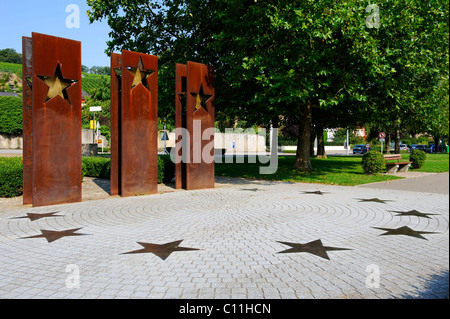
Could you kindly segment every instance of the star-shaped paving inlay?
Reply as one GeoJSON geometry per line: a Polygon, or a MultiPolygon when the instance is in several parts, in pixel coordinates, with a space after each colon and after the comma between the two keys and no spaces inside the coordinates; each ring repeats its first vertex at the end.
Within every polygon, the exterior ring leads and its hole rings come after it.
{"type": "Polygon", "coordinates": [[[50,77],[42,76],[38,76],[49,88],[47,95],[47,101],[57,96],[59,96],[66,100],[68,99],[65,90],[72,85],[74,81],[67,79],[63,78],[59,63],[58,62],[55,72],[54,76],[50,77]]]}
{"type": "Polygon", "coordinates": [[[254,188],[252,189],[241,189],[241,191],[256,192],[260,191],[259,190],[258,188],[254,188]]]}
{"type": "Polygon", "coordinates": [[[407,226],[405,226],[395,229],[385,228],[373,227],[373,228],[385,231],[387,232],[382,234],[379,236],[386,235],[404,235],[423,239],[427,240],[426,238],[421,235],[424,234],[439,234],[435,232],[430,232],[416,231],[412,229],[407,226]]]}
{"type": "Polygon", "coordinates": [[[38,235],[26,237],[22,237],[21,239],[42,238],[46,238],[49,244],[50,243],[64,237],[77,236],[85,235],[87,234],[83,234],[75,233],[79,230],[83,228],[75,228],[77,229],[72,229],[63,231],[43,230],[41,230],[41,235],[38,235]]]}
{"type": "Polygon", "coordinates": [[[392,211],[390,212],[397,213],[396,217],[397,216],[414,216],[426,218],[431,219],[429,216],[437,215],[438,214],[434,214],[422,213],[416,210],[412,210],[410,211],[405,211],[407,212],[399,211],[392,211]]]}
{"type": "Polygon", "coordinates": [[[207,110],[205,103],[213,96],[211,95],[206,95],[204,94],[203,85],[202,86],[201,84],[199,93],[195,93],[191,92],[191,94],[196,100],[196,104],[195,109],[197,110],[201,108],[203,108],[206,112],[207,110]]]}
{"type": "Polygon", "coordinates": [[[384,203],[389,202],[392,200],[383,200],[376,198],[372,198],[370,199],[360,199],[360,202],[374,202],[386,204],[384,203]]]}
{"type": "Polygon", "coordinates": [[[42,218],[55,217],[62,217],[62,215],[54,215],[58,213],[59,212],[53,212],[49,213],[44,213],[40,214],[32,213],[27,213],[27,216],[17,217],[12,219],[23,219],[27,218],[31,220],[32,221],[38,220],[42,218]]]}
{"type": "Polygon", "coordinates": [[[138,244],[145,248],[133,251],[122,254],[133,254],[152,253],[157,256],[161,258],[162,260],[166,260],[173,252],[186,251],[194,251],[200,249],[181,247],[179,246],[183,240],[172,242],[164,244],[157,244],[138,242],[138,244]]]}
{"type": "Polygon", "coordinates": [[[317,191],[304,191],[303,194],[309,194],[322,195],[326,194],[326,192],[322,192],[319,190],[317,191]]]}
{"type": "Polygon", "coordinates": [[[280,243],[291,247],[291,248],[278,253],[299,253],[304,252],[312,254],[328,260],[330,259],[327,253],[327,251],[351,250],[352,249],[342,248],[330,247],[324,246],[320,239],[304,244],[284,242],[278,242],[280,243]]]}

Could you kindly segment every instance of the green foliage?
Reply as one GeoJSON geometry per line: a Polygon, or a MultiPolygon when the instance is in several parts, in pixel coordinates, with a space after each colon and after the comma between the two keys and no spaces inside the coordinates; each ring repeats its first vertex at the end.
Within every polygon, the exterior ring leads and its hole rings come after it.
{"type": "Polygon", "coordinates": [[[82,157],[82,170],[83,176],[94,177],[108,179],[110,178],[111,167],[111,163],[109,158],[97,157],[82,157]]]}
{"type": "Polygon", "coordinates": [[[21,54],[16,52],[14,49],[8,48],[6,49],[0,50],[0,62],[4,62],[17,64],[21,64],[22,62],[22,56],[21,54]]]}
{"type": "MultiPolygon", "coordinates": [[[[437,124],[427,116],[440,99],[434,99],[439,83],[448,83],[448,1],[440,0],[427,4],[420,0],[388,0],[380,3],[381,24],[379,28],[370,28],[366,26],[368,0],[265,1],[221,0],[212,1],[196,0],[107,1],[88,0],[89,9],[87,14],[91,22],[105,19],[111,28],[108,52],[123,48],[140,52],[152,52],[160,57],[160,113],[169,116],[173,113],[174,64],[191,60],[214,66],[216,74],[216,120],[231,123],[237,118],[266,127],[275,116],[305,118],[303,104],[308,103],[330,112],[321,118],[325,127],[337,127],[374,122],[390,129],[415,128],[427,119],[427,125],[449,130],[444,114],[437,124]]],[[[304,141],[309,131],[299,129],[299,139],[304,141]]]]}
{"type": "Polygon", "coordinates": [[[366,174],[374,174],[384,172],[386,171],[386,162],[383,155],[380,152],[376,151],[370,151],[363,155],[361,163],[363,169],[366,174]]]}
{"type": "Polygon", "coordinates": [[[161,183],[171,183],[172,180],[175,176],[175,165],[172,161],[170,157],[170,155],[162,155],[164,156],[159,156],[158,161],[158,182],[161,183]]]}
{"type": "Polygon", "coordinates": [[[4,73],[8,73],[11,74],[11,73],[16,74],[20,79],[22,76],[22,62],[19,64],[4,62],[0,62],[0,72],[4,73]]]}
{"type": "MultiPolygon", "coordinates": [[[[99,178],[110,179],[111,164],[110,158],[98,157],[82,157],[82,176],[95,177],[99,178]]],[[[170,156],[158,156],[158,183],[168,183],[172,180],[175,175],[175,164],[171,161],[170,156]]]]}
{"type": "Polygon", "coordinates": [[[413,150],[410,155],[408,159],[412,162],[411,167],[415,169],[420,169],[424,164],[426,160],[427,156],[425,152],[421,150],[413,150]]]}
{"type": "Polygon", "coordinates": [[[22,106],[22,100],[17,97],[0,97],[0,133],[14,135],[18,135],[22,134],[23,129],[22,106]]]}
{"type": "Polygon", "coordinates": [[[22,195],[23,191],[23,174],[21,158],[19,157],[14,157],[10,158],[0,158],[0,197],[10,198],[15,197],[22,195]]]}
{"type": "Polygon", "coordinates": [[[101,87],[105,85],[105,81],[106,81],[108,88],[109,86],[110,77],[105,75],[101,75],[85,73],[82,73],[82,89],[89,94],[92,94],[96,89],[101,87]]]}

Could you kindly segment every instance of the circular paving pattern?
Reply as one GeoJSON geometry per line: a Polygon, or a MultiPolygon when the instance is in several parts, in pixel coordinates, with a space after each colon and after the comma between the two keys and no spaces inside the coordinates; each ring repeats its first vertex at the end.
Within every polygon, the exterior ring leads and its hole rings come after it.
{"type": "Polygon", "coordinates": [[[35,208],[23,207],[0,212],[0,298],[168,298],[389,298],[416,297],[426,294],[437,297],[448,297],[449,233],[449,204],[447,195],[306,184],[274,183],[244,185],[243,184],[198,191],[179,191],[157,195],[87,201],[82,203],[35,208]],[[443,278],[429,287],[430,279],[443,278]]]}

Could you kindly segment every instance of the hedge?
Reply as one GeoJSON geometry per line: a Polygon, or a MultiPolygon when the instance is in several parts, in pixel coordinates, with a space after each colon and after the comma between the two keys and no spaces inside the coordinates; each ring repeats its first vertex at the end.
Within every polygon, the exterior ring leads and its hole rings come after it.
{"type": "MultiPolygon", "coordinates": [[[[83,176],[94,177],[108,179],[110,178],[111,165],[110,158],[96,157],[82,157],[82,170],[83,176]]],[[[158,183],[168,183],[172,180],[175,175],[175,164],[171,161],[170,156],[166,155],[167,156],[158,156],[158,183]]]]}
{"type": "MultiPolygon", "coordinates": [[[[6,158],[0,157],[0,198],[8,198],[20,196],[23,194],[23,165],[20,157],[6,158]]],[[[110,174],[111,166],[109,158],[97,157],[82,157],[82,176],[87,176],[97,178],[110,179],[110,174]]],[[[175,166],[169,156],[158,156],[158,183],[169,183],[173,179],[175,172],[175,166]]]]}
{"type": "Polygon", "coordinates": [[[0,133],[14,135],[18,135],[22,134],[23,129],[22,106],[22,99],[17,97],[0,97],[0,133]]]}
{"type": "Polygon", "coordinates": [[[6,158],[0,158],[0,197],[9,198],[20,196],[23,194],[23,175],[22,162],[20,157],[6,158]]]}

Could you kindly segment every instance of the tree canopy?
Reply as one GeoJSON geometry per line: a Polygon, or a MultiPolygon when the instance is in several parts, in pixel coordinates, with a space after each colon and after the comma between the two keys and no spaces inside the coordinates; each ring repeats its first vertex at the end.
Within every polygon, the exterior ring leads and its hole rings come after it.
{"type": "Polygon", "coordinates": [[[22,64],[22,56],[21,54],[16,52],[14,49],[8,48],[6,49],[0,50],[0,62],[13,63],[18,64],[22,64]]]}
{"type": "MultiPolygon", "coordinates": [[[[344,126],[376,122],[388,128],[419,126],[421,119],[436,114],[437,93],[448,88],[448,2],[441,0],[426,2],[415,0],[385,0],[378,6],[371,5],[370,1],[346,0],[275,0],[271,1],[255,0],[114,0],[110,1],[88,0],[90,22],[106,19],[111,29],[107,52],[123,49],[158,55],[160,60],[160,113],[169,118],[174,114],[173,100],[175,63],[184,63],[188,60],[205,63],[216,69],[216,100],[217,120],[231,123],[237,118],[250,124],[265,125],[285,119],[298,121],[299,128],[297,161],[295,167],[302,170],[311,170],[309,142],[313,125],[327,125],[334,122],[344,126]]],[[[448,101],[439,105],[448,110],[448,101]]]]}

